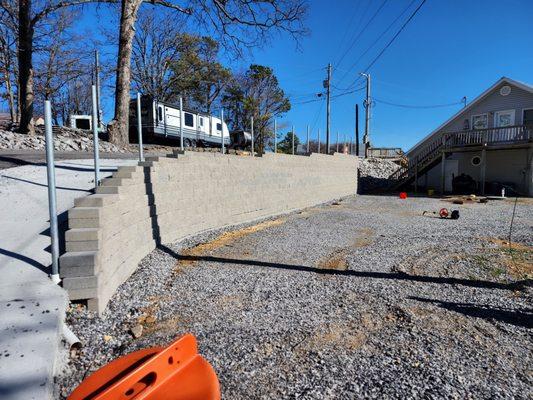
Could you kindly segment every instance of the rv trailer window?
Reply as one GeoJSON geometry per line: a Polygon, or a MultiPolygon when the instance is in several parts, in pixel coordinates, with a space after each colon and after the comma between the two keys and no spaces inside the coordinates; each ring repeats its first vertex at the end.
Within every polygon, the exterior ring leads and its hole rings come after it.
{"type": "Polygon", "coordinates": [[[221,131],[222,130],[222,126],[221,123],[217,123],[216,128],[217,126],[217,131],[221,131]]]}
{"type": "Polygon", "coordinates": [[[200,123],[200,126],[203,127],[204,125],[204,120],[201,116],[199,119],[200,123]]]}
{"type": "Polygon", "coordinates": [[[159,106],[158,109],[158,117],[159,121],[162,121],[163,119],[163,110],[161,106],[159,106]]]}
{"type": "Polygon", "coordinates": [[[194,125],[194,120],[193,115],[189,113],[185,113],[185,125],[191,127],[195,126],[194,125]]]}

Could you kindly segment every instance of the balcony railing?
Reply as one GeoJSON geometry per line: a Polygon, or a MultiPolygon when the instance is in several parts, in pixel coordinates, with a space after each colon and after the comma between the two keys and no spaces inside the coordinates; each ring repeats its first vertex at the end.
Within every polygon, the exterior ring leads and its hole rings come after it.
{"type": "Polygon", "coordinates": [[[533,126],[516,125],[514,126],[502,127],[474,130],[454,132],[444,133],[444,141],[443,141],[445,148],[486,145],[503,145],[525,143],[533,141],[533,126]]]}
{"type": "Polygon", "coordinates": [[[374,148],[372,147],[368,149],[368,155],[369,157],[380,158],[398,158],[403,156],[404,154],[401,148],[374,148]]]}

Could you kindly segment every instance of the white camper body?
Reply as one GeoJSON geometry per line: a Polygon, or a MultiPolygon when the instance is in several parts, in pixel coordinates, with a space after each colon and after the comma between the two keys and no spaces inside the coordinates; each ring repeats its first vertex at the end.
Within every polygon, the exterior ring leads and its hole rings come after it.
{"type": "MultiPolygon", "coordinates": [[[[184,145],[187,147],[199,145],[210,146],[216,146],[221,145],[222,135],[226,146],[230,144],[230,135],[226,123],[221,122],[220,116],[215,116],[186,109],[180,110],[178,106],[162,102],[143,96],[141,100],[141,119],[143,130],[143,137],[150,139],[163,138],[176,139],[180,140],[180,127],[183,131],[184,145]]],[[[136,113],[136,100],[132,99],[130,103],[130,128],[137,128],[136,113]]]]}

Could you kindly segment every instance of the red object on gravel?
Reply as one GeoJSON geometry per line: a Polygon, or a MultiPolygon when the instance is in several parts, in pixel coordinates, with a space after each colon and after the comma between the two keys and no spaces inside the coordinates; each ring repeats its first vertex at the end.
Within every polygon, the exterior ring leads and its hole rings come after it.
{"type": "Polygon", "coordinates": [[[399,194],[399,198],[402,199],[407,199],[407,194],[406,192],[402,192],[399,194]]]}

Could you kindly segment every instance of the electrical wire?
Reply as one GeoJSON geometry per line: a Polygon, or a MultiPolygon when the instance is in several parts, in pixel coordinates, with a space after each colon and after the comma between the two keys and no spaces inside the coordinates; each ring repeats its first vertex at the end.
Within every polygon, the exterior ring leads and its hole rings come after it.
{"type": "Polygon", "coordinates": [[[357,41],[366,30],[367,28],[372,22],[383,8],[388,1],[389,0],[384,0],[378,8],[364,26],[359,32],[352,40],[351,44],[349,46],[343,54],[340,59],[336,64],[335,67],[339,66],[342,62],[346,56],[357,42],[357,41]]]}
{"type": "Polygon", "coordinates": [[[426,105],[411,105],[394,103],[378,99],[374,97],[371,99],[377,102],[388,105],[402,108],[417,109],[427,109],[440,108],[453,106],[461,104],[463,104],[463,101],[459,101],[457,102],[444,104],[426,105]]]}
{"type": "Polygon", "coordinates": [[[357,65],[362,58],[378,43],[381,39],[396,23],[411,7],[417,0],[412,0],[406,8],[390,23],[386,29],[382,32],[362,54],[360,54],[356,61],[352,64],[339,81],[342,82],[349,73],[351,73],[357,65]]]}
{"type": "MultiPolygon", "coordinates": [[[[425,3],[428,0],[422,0],[418,7],[417,7],[396,33],[386,45],[368,65],[364,70],[364,71],[368,72],[369,70],[379,59],[392,44],[404,29],[414,17],[425,3]]],[[[360,78],[360,77],[355,80],[351,86],[355,86],[360,78]]]]}

